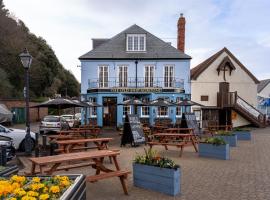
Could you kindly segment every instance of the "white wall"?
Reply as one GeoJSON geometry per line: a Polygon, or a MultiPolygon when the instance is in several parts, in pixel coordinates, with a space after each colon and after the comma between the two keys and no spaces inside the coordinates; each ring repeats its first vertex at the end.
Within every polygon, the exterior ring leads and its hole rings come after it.
{"type": "MultiPolygon", "coordinates": [[[[223,75],[223,71],[221,71],[219,77],[218,75],[217,68],[225,56],[228,56],[226,52],[223,52],[205,71],[200,74],[197,80],[191,80],[191,92],[192,100],[206,106],[217,106],[217,93],[219,90],[219,83],[224,82],[223,75]],[[201,95],[209,95],[209,101],[201,101],[201,95]]],[[[237,64],[232,58],[231,60],[237,70],[233,70],[230,77],[229,72],[226,72],[226,79],[230,84],[230,92],[237,91],[239,96],[246,100],[247,102],[256,107],[257,105],[257,85],[251,77],[239,66],[237,64]]]]}
{"type": "Polygon", "coordinates": [[[259,94],[258,92],[258,96],[266,97],[270,97],[270,84],[268,84],[259,94]]]}

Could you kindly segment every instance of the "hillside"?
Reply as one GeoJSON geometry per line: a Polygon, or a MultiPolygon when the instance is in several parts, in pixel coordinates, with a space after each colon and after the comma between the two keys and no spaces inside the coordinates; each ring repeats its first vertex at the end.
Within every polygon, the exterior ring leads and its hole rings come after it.
{"type": "Polygon", "coordinates": [[[47,44],[46,40],[31,33],[24,23],[20,20],[10,15],[9,11],[5,7],[2,0],[0,0],[0,98],[19,98],[23,96],[24,78],[24,70],[18,56],[23,50],[25,46],[33,57],[32,64],[30,70],[30,94],[31,98],[50,97],[54,96],[54,94],[59,93],[65,96],[66,92],[69,97],[79,96],[80,90],[79,84],[72,73],[65,69],[63,67],[57,58],[52,48],[47,44]]]}

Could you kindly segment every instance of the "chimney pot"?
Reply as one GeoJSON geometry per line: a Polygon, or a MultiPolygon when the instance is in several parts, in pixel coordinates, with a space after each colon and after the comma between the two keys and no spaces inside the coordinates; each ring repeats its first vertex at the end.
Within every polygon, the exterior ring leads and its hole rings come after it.
{"type": "Polygon", "coordinates": [[[185,16],[184,18],[183,13],[181,13],[179,19],[178,18],[177,29],[177,49],[183,52],[184,52],[185,48],[185,22],[186,24],[185,20],[185,16]]]}

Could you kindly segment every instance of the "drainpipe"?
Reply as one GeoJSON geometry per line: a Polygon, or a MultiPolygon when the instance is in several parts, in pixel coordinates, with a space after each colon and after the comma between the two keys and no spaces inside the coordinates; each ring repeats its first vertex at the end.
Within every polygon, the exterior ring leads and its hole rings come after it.
{"type": "Polygon", "coordinates": [[[135,75],[135,79],[136,83],[135,82],[136,85],[136,89],[137,87],[137,78],[138,80],[137,73],[137,68],[138,60],[135,60],[136,71],[135,75]]]}

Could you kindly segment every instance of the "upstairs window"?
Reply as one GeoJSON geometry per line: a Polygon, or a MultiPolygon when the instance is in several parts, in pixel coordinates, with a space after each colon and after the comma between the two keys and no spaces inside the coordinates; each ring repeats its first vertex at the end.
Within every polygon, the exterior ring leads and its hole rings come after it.
{"type": "Polygon", "coordinates": [[[174,66],[172,65],[166,65],[164,68],[164,87],[169,88],[173,87],[174,86],[173,82],[174,84],[174,66]]]}
{"type": "Polygon", "coordinates": [[[128,34],[127,37],[127,48],[126,46],[127,51],[146,51],[146,38],[145,34],[128,34]]]}

